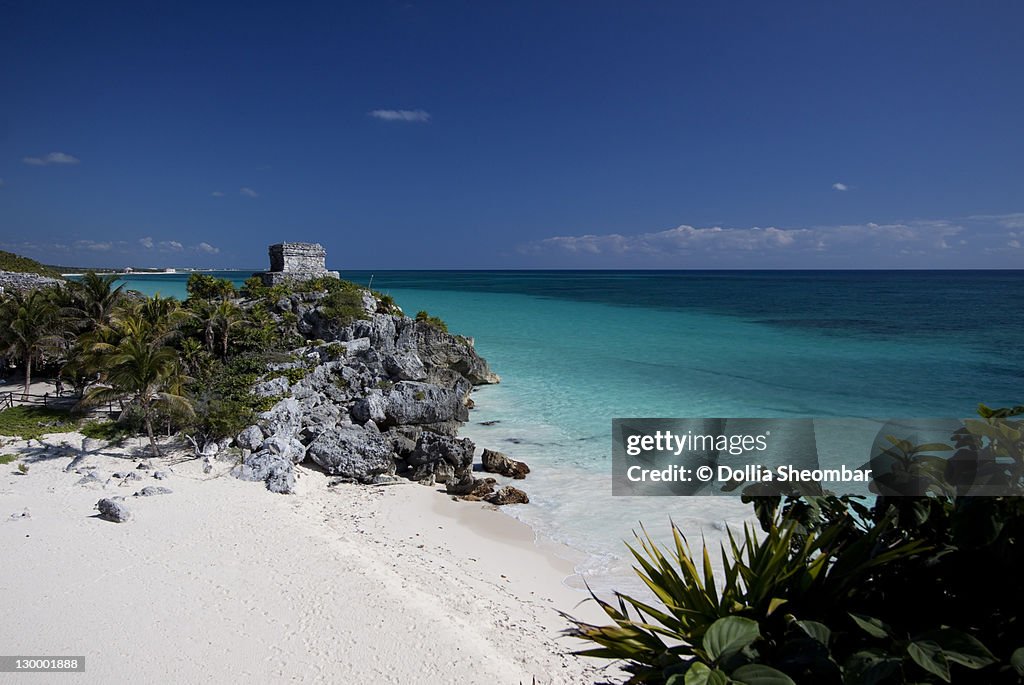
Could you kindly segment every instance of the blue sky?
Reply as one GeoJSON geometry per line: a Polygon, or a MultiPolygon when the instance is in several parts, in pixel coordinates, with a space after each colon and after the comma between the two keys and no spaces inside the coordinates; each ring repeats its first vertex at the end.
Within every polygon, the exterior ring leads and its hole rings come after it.
{"type": "Polygon", "coordinates": [[[266,262],[266,244],[286,239],[323,242],[334,268],[665,268],[1024,267],[1024,46],[1020,39],[1024,8],[1020,2],[361,2],[249,4],[174,2],[90,3],[0,2],[0,247],[62,265],[259,267],[266,262]]]}

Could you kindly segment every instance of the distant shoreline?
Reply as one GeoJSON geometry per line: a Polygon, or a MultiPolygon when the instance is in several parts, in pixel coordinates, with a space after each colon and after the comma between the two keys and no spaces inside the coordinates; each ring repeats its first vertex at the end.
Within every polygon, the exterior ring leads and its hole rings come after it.
{"type": "Polygon", "coordinates": [[[87,269],[79,271],[65,272],[60,273],[64,277],[84,276],[87,273],[91,272],[106,275],[129,276],[176,276],[184,274],[197,273],[203,273],[250,272],[255,273],[260,269],[238,269],[194,268],[180,268],[172,271],[160,270],[146,270],[118,271],[106,269],[87,269]]]}

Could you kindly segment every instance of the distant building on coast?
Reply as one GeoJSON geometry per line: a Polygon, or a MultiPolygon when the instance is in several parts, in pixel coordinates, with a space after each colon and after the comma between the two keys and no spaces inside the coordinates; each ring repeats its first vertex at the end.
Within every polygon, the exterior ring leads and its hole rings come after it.
{"type": "Polygon", "coordinates": [[[319,243],[284,242],[269,246],[270,270],[256,274],[267,287],[290,281],[303,281],[318,278],[340,278],[338,271],[329,271],[326,267],[326,251],[319,243]]]}

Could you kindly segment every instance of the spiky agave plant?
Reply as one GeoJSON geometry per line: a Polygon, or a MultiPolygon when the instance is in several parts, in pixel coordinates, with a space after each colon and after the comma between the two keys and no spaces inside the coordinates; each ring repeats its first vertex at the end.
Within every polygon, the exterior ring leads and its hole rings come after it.
{"type": "Polygon", "coordinates": [[[663,551],[645,530],[636,535],[637,546],[627,545],[638,564],[633,568],[655,598],[649,602],[618,592],[615,605],[590,594],[613,623],[600,627],[565,616],[574,625],[566,634],[598,646],[576,652],[585,656],[625,661],[630,683],[747,683],[751,685],[783,685],[794,682],[784,671],[821,675],[820,683],[839,673],[828,652],[829,629],[812,618],[834,614],[851,592],[877,568],[919,552],[923,543],[915,542],[885,546],[878,540],[887,523],[850,536],[849,525],[836,524],[808,532],[792,521],[781,520],[760,537],[746,524],[740,539],[730,529],[727,545],[721,545],[721,581],[717,580],[706,543],[698,560],[680,529],[672,523],[673,549],[663,551]]]}

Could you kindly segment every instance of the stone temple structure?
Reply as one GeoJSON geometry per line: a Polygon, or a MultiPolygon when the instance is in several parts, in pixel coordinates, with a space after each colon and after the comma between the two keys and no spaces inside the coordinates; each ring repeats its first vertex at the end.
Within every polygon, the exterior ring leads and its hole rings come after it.
{"type": "Polygon", "coordinates": [[[270,270],[256,274],[267,287],[288,282],[304,281],[319,278],[340,278],[338,271],[327,271],[325,263],[326,251],[319,243],[285,242],[269,246],[270,270]]]}

